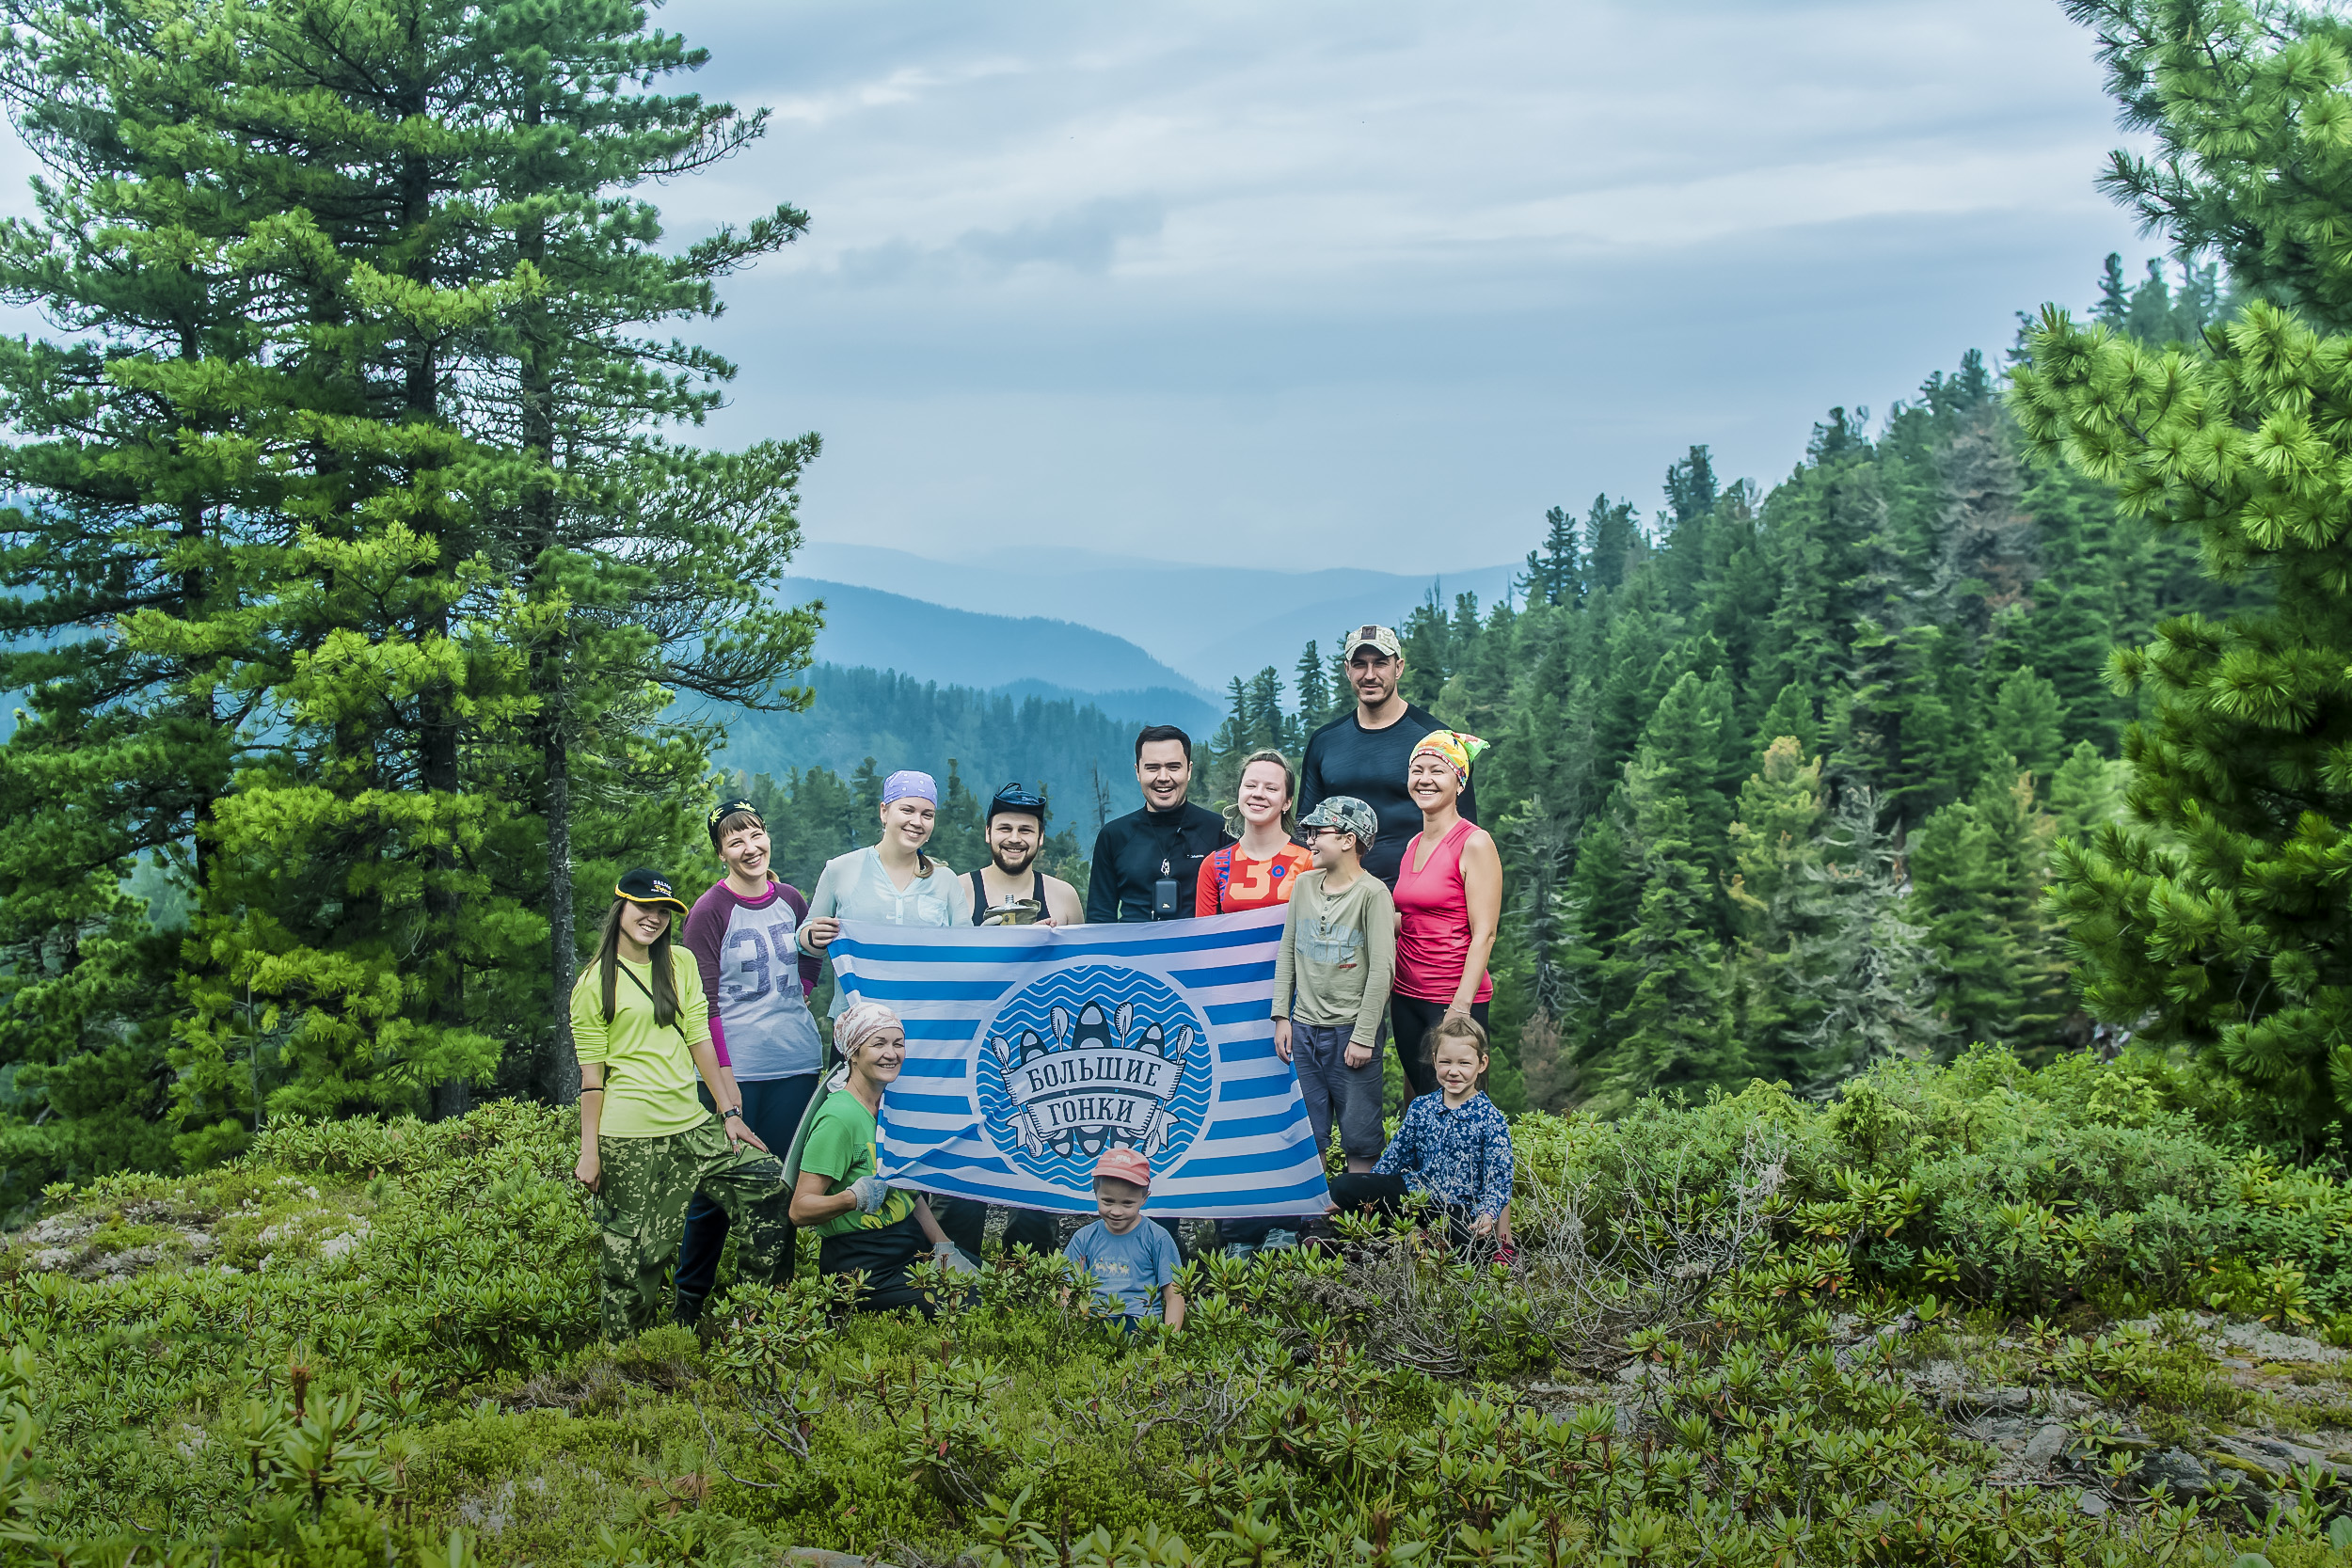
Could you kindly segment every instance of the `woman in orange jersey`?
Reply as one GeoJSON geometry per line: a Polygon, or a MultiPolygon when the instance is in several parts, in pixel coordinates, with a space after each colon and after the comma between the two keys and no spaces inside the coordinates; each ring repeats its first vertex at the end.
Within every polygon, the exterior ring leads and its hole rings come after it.
{"type": "Polygon", "coordinates": [[[1227,812],[1227,827],[1239,840],[1205,857],[1197,882],[1195,915],[1205,916],[1276,906],[1288,901],[1298,876],[1313,868],[1312,854],[1293,842],[1295,774],[1279,751],[1263,749],[1244,760],[1235,806],[1227,812]]]}

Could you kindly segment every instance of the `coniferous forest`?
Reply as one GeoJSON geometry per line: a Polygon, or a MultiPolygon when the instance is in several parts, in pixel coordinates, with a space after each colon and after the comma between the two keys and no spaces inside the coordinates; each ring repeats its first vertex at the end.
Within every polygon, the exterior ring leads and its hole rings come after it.
{"type": "MultiPolygon", "coordinates": [[[[2112,1053],[2127,1031],[2098,1025],[2074,994],[2064,924],[2044,902],[2061,837],[2083,843],[2124,812],[2123,736],[2144,701],[2113,689],[2108,660],[2184,611],[2218,619],[2263,602],[2259,580],[2217,581],[2201,568],[2195,541],[2120,512],[2109,490],[2060,462],[2033,458],[1982,355],[1972,350],[1883,416],[1837,407],[1814,426],[1804,464],[1772,487],[1717,476],[1704,444],[1669,466],[1657,509],[1608,496],[1549,512],[1511,601],[1482,607],[1471,594],[1390,610],[1406,642],[1407,698],[1495,745],[1478,766],[1483,814],[1502,845],[1509,881],[1495,1013],[1506,1063],[1493,1089],[1506,1108],[1616,1110],[1655,1090],[1735,1090],[1756,1076],[1819,1096],[1882,1057],[1944,1060],[1979,1042],[2036,1061],[2094,1046],[2112,1053]]],[[[1340,663],[1311,641],[1292,667],[1232,682],[1228,716],[1202,755],[1198,799],[1229,802],[1240,757],[1267,745],[1298,758],[1309,732],[1353,703],[1340,663]]],[[[2114,255],[2091,274],[2090,321],[2151,346],[2198,341],[2221,310],[2214,268],[2149,267],[2135,281],[2114,255]]],[[[868,763],[862,795],[824,768],[756,784],[791,842],[843,846],[870,819],[880,783],[868,763]]],[[[943,803],[943,853],[978,857],[977,802],[960,778],[943,803]]],[[[1082,879],[1085,838],[1073,835],[1054,861],[1082,879]]],[[[811,876],[824,854],[779,859],[811,876]]]]}

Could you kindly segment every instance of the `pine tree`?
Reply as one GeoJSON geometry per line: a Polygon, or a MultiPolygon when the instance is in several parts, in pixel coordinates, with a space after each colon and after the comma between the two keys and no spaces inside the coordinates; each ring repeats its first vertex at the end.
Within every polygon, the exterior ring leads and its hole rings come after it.
{"type": "MultiPolygon", "coordinates": [[[[2329,866],[2352,825],[2352,782],[2342,763],[2352,738],[2352,703],[2339,679],[2352,654],[2337,465],[2344,460],[2346,397],[2337,368],[2352,346],[2321,337],[2274,305],[2250,304],[2208,356],[2159,352],[2045,310],[2011,394],[2022,423],[2042,454],[2064,457],[2117,488],[2123,506],[2169,526],[2195,528],[2212,568],[2227,577],[2262,564],[2275,586],[2277,610],[2216,623],[2194,613],[2162,623],[2152,644],[2119,657],[2119,676],[2153,700],[2154,715],[2126,737],[2132,814],[2145,827],[2104,830],[2092,844],[2062,848],[2058,898],[2080,950],[2086,1005],[2096,1017],[2139,1028],[2144,1037],[2207,1048],[2213,1060],[2266,1095],[2293,1132],[2311,1137],[2352,1110],[2352,990],[2325,981],[2352,951],[2352,929],[2329,866]]],[[[2322,268],[2297,275],[2323,301],[2335,297],[2335,275],[2322,268]]]]}
{"type": "Polygon", "coordinates": [[[1635,508],[1630,502],[1612,502],[1604,493],[1596,497],[1584,521],[1583,535],[1589,546],[1587,579],[1594,590],[1604,591],[1621,587],[1633,568],[1646,554],[1645,544],[1637,523],[1635,508]]]}
{"type": "Polygon", "coordinates": [[[1701,444],[1691,447],[1685,458],[1669,467],[1665,482],[1670,529],[1677,531],[1692,524],[1702,522],[1714,509],[1719,492],[1708,448],[1701,444]]]}
{"type": "Polygon", "coordinates": [[[2123,279],[2122,258],[2119,253],[2108,253],[2098,287],[2098,299],[2092,312],[2094,320],[2113,330],[2122,331],[2129,313],[2131,297],[2123,279]]]}
{"type": "Polygon", "coordinates": [[[1434,583],[1399,629],[1405,667],[1399,689],[1408,701],[1425,707],[1435,705],[1452,671],[1454,662],[1454,625],[1442,607],[1438,588],[1434,583]]]}
{"type": "Polygon", "coordinates": [[[1789,737],[1794,743],[1799,758],[1811,756],[1819,746],[1820,727],[1812,695],[1797,683],[1790,682],[1781,688],[1762,718],[1758,731],[1769,746],[1775,737],[1789,737]]]}
{"type": "Polygon", "coordinates": [[[1728,974],[1718,936],[1724,921],[1719,880],[1709,862],[1722,854],[1729,810],[1714,788],[1718,738],[1700,677],[1686,673],[1661,705],[1626,775],[1626,802],[1632,831],[1628,847],[1643,880],[1634,923],[1613,942],[1609,963],[1629,992],[1622,1009],[1608,1021],[1614,1035],[1604,1073],[1614,1094],[1631,1096],[1672,1087],[1738,1086],[1748,1063],[1733,1028],[1728,974]]]}
{"type": "Polygon", "coordinates": [[[2037,675],[2030,664],[2010,673],[1994,694],[1987,712],[1989,736],[1994,745],[2040,780],[2048,780],[2056,773],[2063,748],[2063,708],[2054,686],[2037,675]]]}
{"type": "Polygon", "coordinates": [[[1334,714],[1333,693],[1315,641],[1311,640],[1305,644],[1294,672],[1294,680],[1297,695],[1296,722],[1290,744],[1294,755],[1303,755],[1306,737],[1334,714]]]}
{"type": "Polygon", "coordinates": [[[1574,864],[1563,897],[1553,912],[1559,923],[1552,945],[1557,997],[1581,1001],[1557,1016],[1567,1067],[1561,1069],[1590,1087],[1600,1081],[1611,1049],[1621,1033],[1617,1021],[1630,1001],[1638,968],[1613,960],[1613,952],[1631,927],[1642,887],[1642,865],[1629,842],[1629,826],[1620,806],[1589,816],[1577,838],[1574,864]]]}
{"type": "Polygon", "coordinates": [[[2163,230],[2182,256],[2213,250],[2238,283],[2329,328],[2352,327],[2352,258],[2336,240],[2352,201],[2352,166],[2336,136],[2348,96],[2346,57],[2342,22],[2326,10],[2153,0],[2065,0],[2069,15],[2096,33],[2110,91],[2123,106],[2122,124],[2151,136],[2150,152],[2115,151],[2100,184],[2150,231],[2163,230]]]}
{"type": "Polygon", "coordinates": [[[20,502],[0,520],[0,681],[27,702],[0,761],[0,1003],[18,1096],[42,1105],[6,1160],[11,1180],[40,1183],[157,1160],[171,1075],[165,1059],[170,944],[141,940],[145,915],[119,886],[142,855],[182,885],[204,878],[215,805],[248,751],[245,728],[261,698],[225,680],[253,650],[239,623],[278,587],[297,523],[276,509],[278,483],[249,450],[275,412],[220,393],[249,368],[260,347],[253,317],[270,289],[267,261],[242,248],[247,225],[271,210],[183,158],[176,127],[217,96],[215,61],[191,48],[192,28],[171,15],[15,13],[0,79],[20,132],[49,173],[35,184],[35,216],[0,225],[0,298],[40,308],[72,337],[0,342],[0,404],[17,439],[0,451],[0,472],[20,502]],[[135,613],[190,627],[185,641],[133,644],[118,628],[135,613]],[[113,1122],[111,1138],[75,1113],[86,1108],[113,1122]]]}
{"type": "Polygon", "coordinates": [[[2059,835],[2078,846],[2089,846],[2101,829],[2122,820],[2128,768],[2103,757],[2089,741],[2078,742],[2052,777],[2046,798],[2059,835]]]}
{"type": "Polygon", "coordinates": [[[1665,477],[1665,534],[1661,546],[1661,559],[1667,577],[1668,602],[1677,611],[1687,613],[1696,607],[1709,561],[1708,528],[1720,493],[1708,447],[1692,446],[1685,458],[1670,466],[1665,477]]]}
{"type": "MultiPolygon", "coordinates": [[[[74,442],[20,446],[17,483],[37,499],[23,561],[55,588],[54,543],[135,537],[163,575],[108,569],[108,596],[17,600],[37,618],[119,628],[108,726],[117,739],[159,723],[184,733],[184,781],[83,861],[85,880],[147,838],[183,862],[200,899],[183,973],[173,1090],[189,1159],[232,1146],[252,1115],[251,1029],[284,1030],[281,1110],[460,1108],[469,1086],[539,1053],[549,993],[524,982],[534,939],[553,944],[557,1017],[574,950],[568,831],[579,816],[617,853],[657,859],[688,838],[705,736],[660,717],[677,689],[756,703],[806,654],[809,621],[769,603],[791,543],[790,480],[813,446],[780,442],[726,457],[660,444],[655,427],[707,413],[724,361],[641,331],[656,321],[714,312],[713,279],[799,231],[791,210],[663,258],[653,209],[619,192],[723,157],[758,129],[723,106],[637,89],[702,59],[627,8],[598,5],[473,15],[412,0],[303,1],[185,18],[103,3],[23,6],[4,87],[72,189],[11,234],[0,283],[27,297],[80,293],[79,346],[24,345],[0,374],[36,437],[72,382],[122,387],[127,420],[73,414],[74,442]],[[600,770],[610,801],[547,811],[534,775],[580,761],[600,770]],[[151,288],[123,288],[124,260],[162,259],[151,288]]],[[[101,737],[80,723],[22,733],[21,762],[72,733],[83,759],[101,737]]],[[[127,757],[88,773],[119,786],[127,757]]]]}
{"type": "Polygon", "coordinates": [[[1940,809],[1924,821],[1906,845],[1918,911],[1938,961],[1937,1012],[1962,1043],[2001,1043],[2028,1055],[2055,1049],[2068,1006],[2058,936],[2041,905],[2057,825],[2037,808],[2029,778],[1988,776],[1967,799],[1940,809]]]}
{"type": "Polygon", "coordinates": [[[1733,928],[1739,942],[1739,1013],[1741,1037],[1749,1042],[1758,1075],[1793,1081],[1801,1072],[1795,1041],[1811,1020],[1798,1018],[1785,973],[1803,920],[1798,895],[1804,891],[1804,870],[1820,860],[1817,825],[1825,808],[1820,758],[1807,761],[1799,742],[1784,734],[1766,744],[1756,771],[1743,784],[1727,837],[1734,869],[1727,892],[1733,928]]]}
{"type": "Polygon", "coordinates": [[[1958,796],[1977,775],[1982,740],[1974,674],[1964,662],[1964,639],[1931,623],[1886,632],[1866,618],[1855,632],[1836,756],[1836,766],[1878,782],[1882,808],[1913,822],[1958,796]]]}
{"type": "Polygon", "coordinates": [[[927,848],[930,854],[966,874],[990,860],[982,816],[983,802],[963,781],[959,761],[950,757],[937,812],[932,838],[927,848]]]}
{"type": "Polygon", "coordinates": [[[1583,557],[1573,517],[1564,507],[1552,506],[1546,515],[1548,531],[1542,548],[1529,553],[1521,587],[1532,602],[1551,605],[1573,605],[1583,599],[1584,577],[1583,557]]]}
{"type": "Polygon", "coordinates": [[[2123,327],[2125,332],[2147,342],[2161,344],[2174,339],[2174,310],[2171,293],[2159,258],[2152,258],[2147,261],[2145,277],[2133,291],[2123,327]]]}
{"type": "Polygon", "coordinates": [[[1880,805],[1866,787],[1844,790],[1820,832],[1820,849],[1793,866],[1801,885],[1788,900],[1790,942],[1780,977],[1789,999],[1788,1011],[1802,1025],[1791,1032],[1792,1080],[1812,1093],[1822,1093],[1883,1059],[1930,1057],[1946,1043],[1950,1030],[1934,1013],[1934,959],[1928,928],[1914,923],[1899,857],[1879,825],[1880,805]]]}

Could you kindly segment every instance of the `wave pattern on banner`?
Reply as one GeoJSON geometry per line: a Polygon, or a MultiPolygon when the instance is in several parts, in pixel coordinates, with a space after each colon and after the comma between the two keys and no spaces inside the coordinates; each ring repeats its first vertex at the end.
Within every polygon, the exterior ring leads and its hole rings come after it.
{"type": "Polygon", "coordinates": [[[832,948],[844,991],[890,1006],[905,1021],[909,1050],[901,1075],[885,1094],[876,1134],[882,1173],[895,1183],[952,1196],[1073,1213],[1094,1212],[1090,1169],[1104,1148],[1135,1147],[1152,1163],[1150,1213],[1228,1218],[1323,1212],[1328,1196],[1295,1074],[1274,1053],[1270,1010],[1273,970],[1285,911],[1279,909],[1154,926],[922,930],[848,922],[832,948]]]}

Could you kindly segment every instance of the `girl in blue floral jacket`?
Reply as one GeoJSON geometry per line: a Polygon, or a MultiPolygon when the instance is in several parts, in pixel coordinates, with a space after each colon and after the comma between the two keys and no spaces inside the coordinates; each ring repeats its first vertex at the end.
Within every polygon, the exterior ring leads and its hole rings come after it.
{"type": "Polygon", "coordinates": [[[1451,1015],[1428,1033],[1424,1044],[1439,1090],[1411,1101],[1398,1131],[1370,1174],[1333,1177],[1330,1187],[1335,1211],[1397,1212],[1410,1194],[1423,1194],[1444,1209],[1454,1243],[1491,1236],[1512,1196],[1512,1144],[1506,1120],[1483,1089],[1488,1066],[1487,1038],[1483,1025],[1468,1015],[1451,1015]]]}

